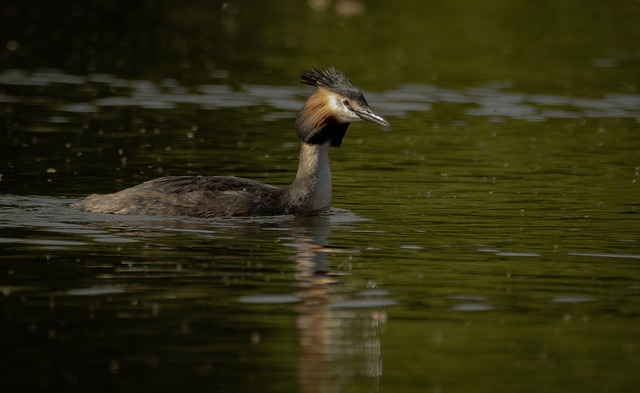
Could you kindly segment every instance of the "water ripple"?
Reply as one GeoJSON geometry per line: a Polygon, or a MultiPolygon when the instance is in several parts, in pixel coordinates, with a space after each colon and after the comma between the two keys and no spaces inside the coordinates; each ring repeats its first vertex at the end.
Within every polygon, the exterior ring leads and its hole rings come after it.
{"type": "Polygon", "coordinates": [[[67,294],[74,296],[92,296],[107,295],[125,293],[124,288],[115,286],[97,286],[95,287],[83,288],[71,289],[67,291],[67,294]]]}
{"type": "Polygon", "coordinates": [[[284,304],[301,302],[303,300],[299,297],[294,295],[280,294],[266,294],[262,295],[249,295],[241,296],[239,300],[241,303],[254,304],[284,304]]]}
{"type": "Polygon", "coordinates": [[[484,303],[461,303],[453,306],[453,310],[455,311],[468,312],[492,311],[494,308],[492,305],[484,303]]]}
{"type": "Polygon", "coordinates": [[[575,252],[571,252],[567,255],[576,256],[587,257],[608,258],[612,258],[633,259],[640,259],[640,254],[623,254],[601,253],[585,253],[575,252]]]}
{"type": "MultiPolygon", "coordinates": [[[[0,73],[0,85],[15,86],[31,86],[70,85],[72,91],[74,84],[79,89],[86,89],[87,83],[106,85],[111,92],[116,91],[117,95],[98,97],[89,102],[67,102],[63,104],[50,104],[63,112],[94,113],[101,107],[138,107],[148,109],[172,109],[181,104],[198,105],[205,109],[238,108],[252,106],[267,106],[285,113],[281,116],[267,112],[264,120],[275,120],[299,110],[308,91],[308,87],[249,85],[237,90],[225,84],[209,84],[192,87],[180,85],[178,80],[164,79],[157,82],[148,80],[127,80],[104,74],[91,74],[84,76],[70,75],[58,70],[41,70],[29,73],[21,70],[6,70],[0,73]]],[[[510,84],[498,81],[481,86],[458,89],[443,88],[427,84],[403,84],[396,89],[378,93],[366,92],[371,101],[379,103],[375,109],[383,115],[403,117],[416,112],[427,112],[440,103],[461,105],[466,115],[486,118],[494,123],[503,119],[515,119],[532,122],[539,122],[557,118],[569,119],[595,117],[619,117],[640,119],[640,94],[609,93],[599,98],[569,97],[546,94],[531,94],[509,91],[510,84]]],[[[23,102],[28,103],[29,99],[6,95],[0,97],[1,102],[23,102]]]]}

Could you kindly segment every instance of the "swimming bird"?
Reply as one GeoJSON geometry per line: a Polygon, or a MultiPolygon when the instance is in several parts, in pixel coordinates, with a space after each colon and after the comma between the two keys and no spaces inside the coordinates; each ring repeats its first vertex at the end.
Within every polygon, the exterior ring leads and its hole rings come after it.
{"type": "Polygon", "coordinates": [[[298,170],[294,180],[288,187],[280,188],[249,179],[230,176],[171,176],[158,178],[111,194],[92,194],[71,207],[84,211],[115,214],[214,217],[284,215],[308,213],[328,208],[331,202],[332,184],[328,152],[330,147],[339,147],[350,123],[362,120],[389,127],[389,122],[371,110],[362,92],[344,74],[333,67],[321,69],[315,67],[301,73],[300,82],[317,88],[304,104],[295,121],[296,133],[301,142],[298,170]]]}

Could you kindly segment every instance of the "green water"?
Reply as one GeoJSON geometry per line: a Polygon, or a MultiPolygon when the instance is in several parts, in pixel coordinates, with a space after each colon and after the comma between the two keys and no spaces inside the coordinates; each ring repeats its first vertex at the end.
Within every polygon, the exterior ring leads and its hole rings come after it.
{"type": "Polygon", "coordinates": [[[575,1],[397,2],[324,1],[157,2],[78,1],[61,4],[4,2],[0,7],[0,261],[0,375],[5,389],[66,391],[411,392],[636,392],[640,377],[640,5],[637,1],[583,2],[575,1]],[[336,65],[363,89],[371,108],[391,122],[389,129],[359,122],[350,127],[342,147],[331,152],[334,208],[318,216],[207,220],[97,215],[70,210],[67,205],[90,193],[111,192],[163,175],[216,174],[245,176],[283,187],[294,178],[298,152],[292,121],[311,89],[297,84],[299,72],[309,67],[336,65]]]}

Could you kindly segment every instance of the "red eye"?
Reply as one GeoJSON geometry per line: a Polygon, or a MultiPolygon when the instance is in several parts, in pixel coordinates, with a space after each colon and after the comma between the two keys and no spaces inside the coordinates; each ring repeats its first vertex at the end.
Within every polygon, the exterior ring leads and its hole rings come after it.
{"type": "Polygon", "coordinates": [[[350,103],[348,99],[343,99],[342,102],[345,107],[349,107],[350,105],[350,103]]]}

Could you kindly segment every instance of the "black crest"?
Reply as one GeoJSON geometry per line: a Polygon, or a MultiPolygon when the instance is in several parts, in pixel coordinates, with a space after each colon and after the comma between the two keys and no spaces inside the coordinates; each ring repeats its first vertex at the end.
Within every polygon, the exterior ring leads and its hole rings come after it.
{"type": "Polygon", "coordinates": [[[303,72],[300,77],[300,82],[304,84],[315,86],[319,86],[331,89],[342,87],[347,87],[355,88],[352,82],[341,72],[334,67],[324,70],[314,67],[303,72]]]}
{"type": "Polygon", "coordinates": [[[308,85],[322,87],[347,97],[359,100],[366,105],[366,101],[362,93],[350,80],[346,75],[332,66],[325,70],[314,67],[302,73],[300,77],[300,82],[308,85]]]}

